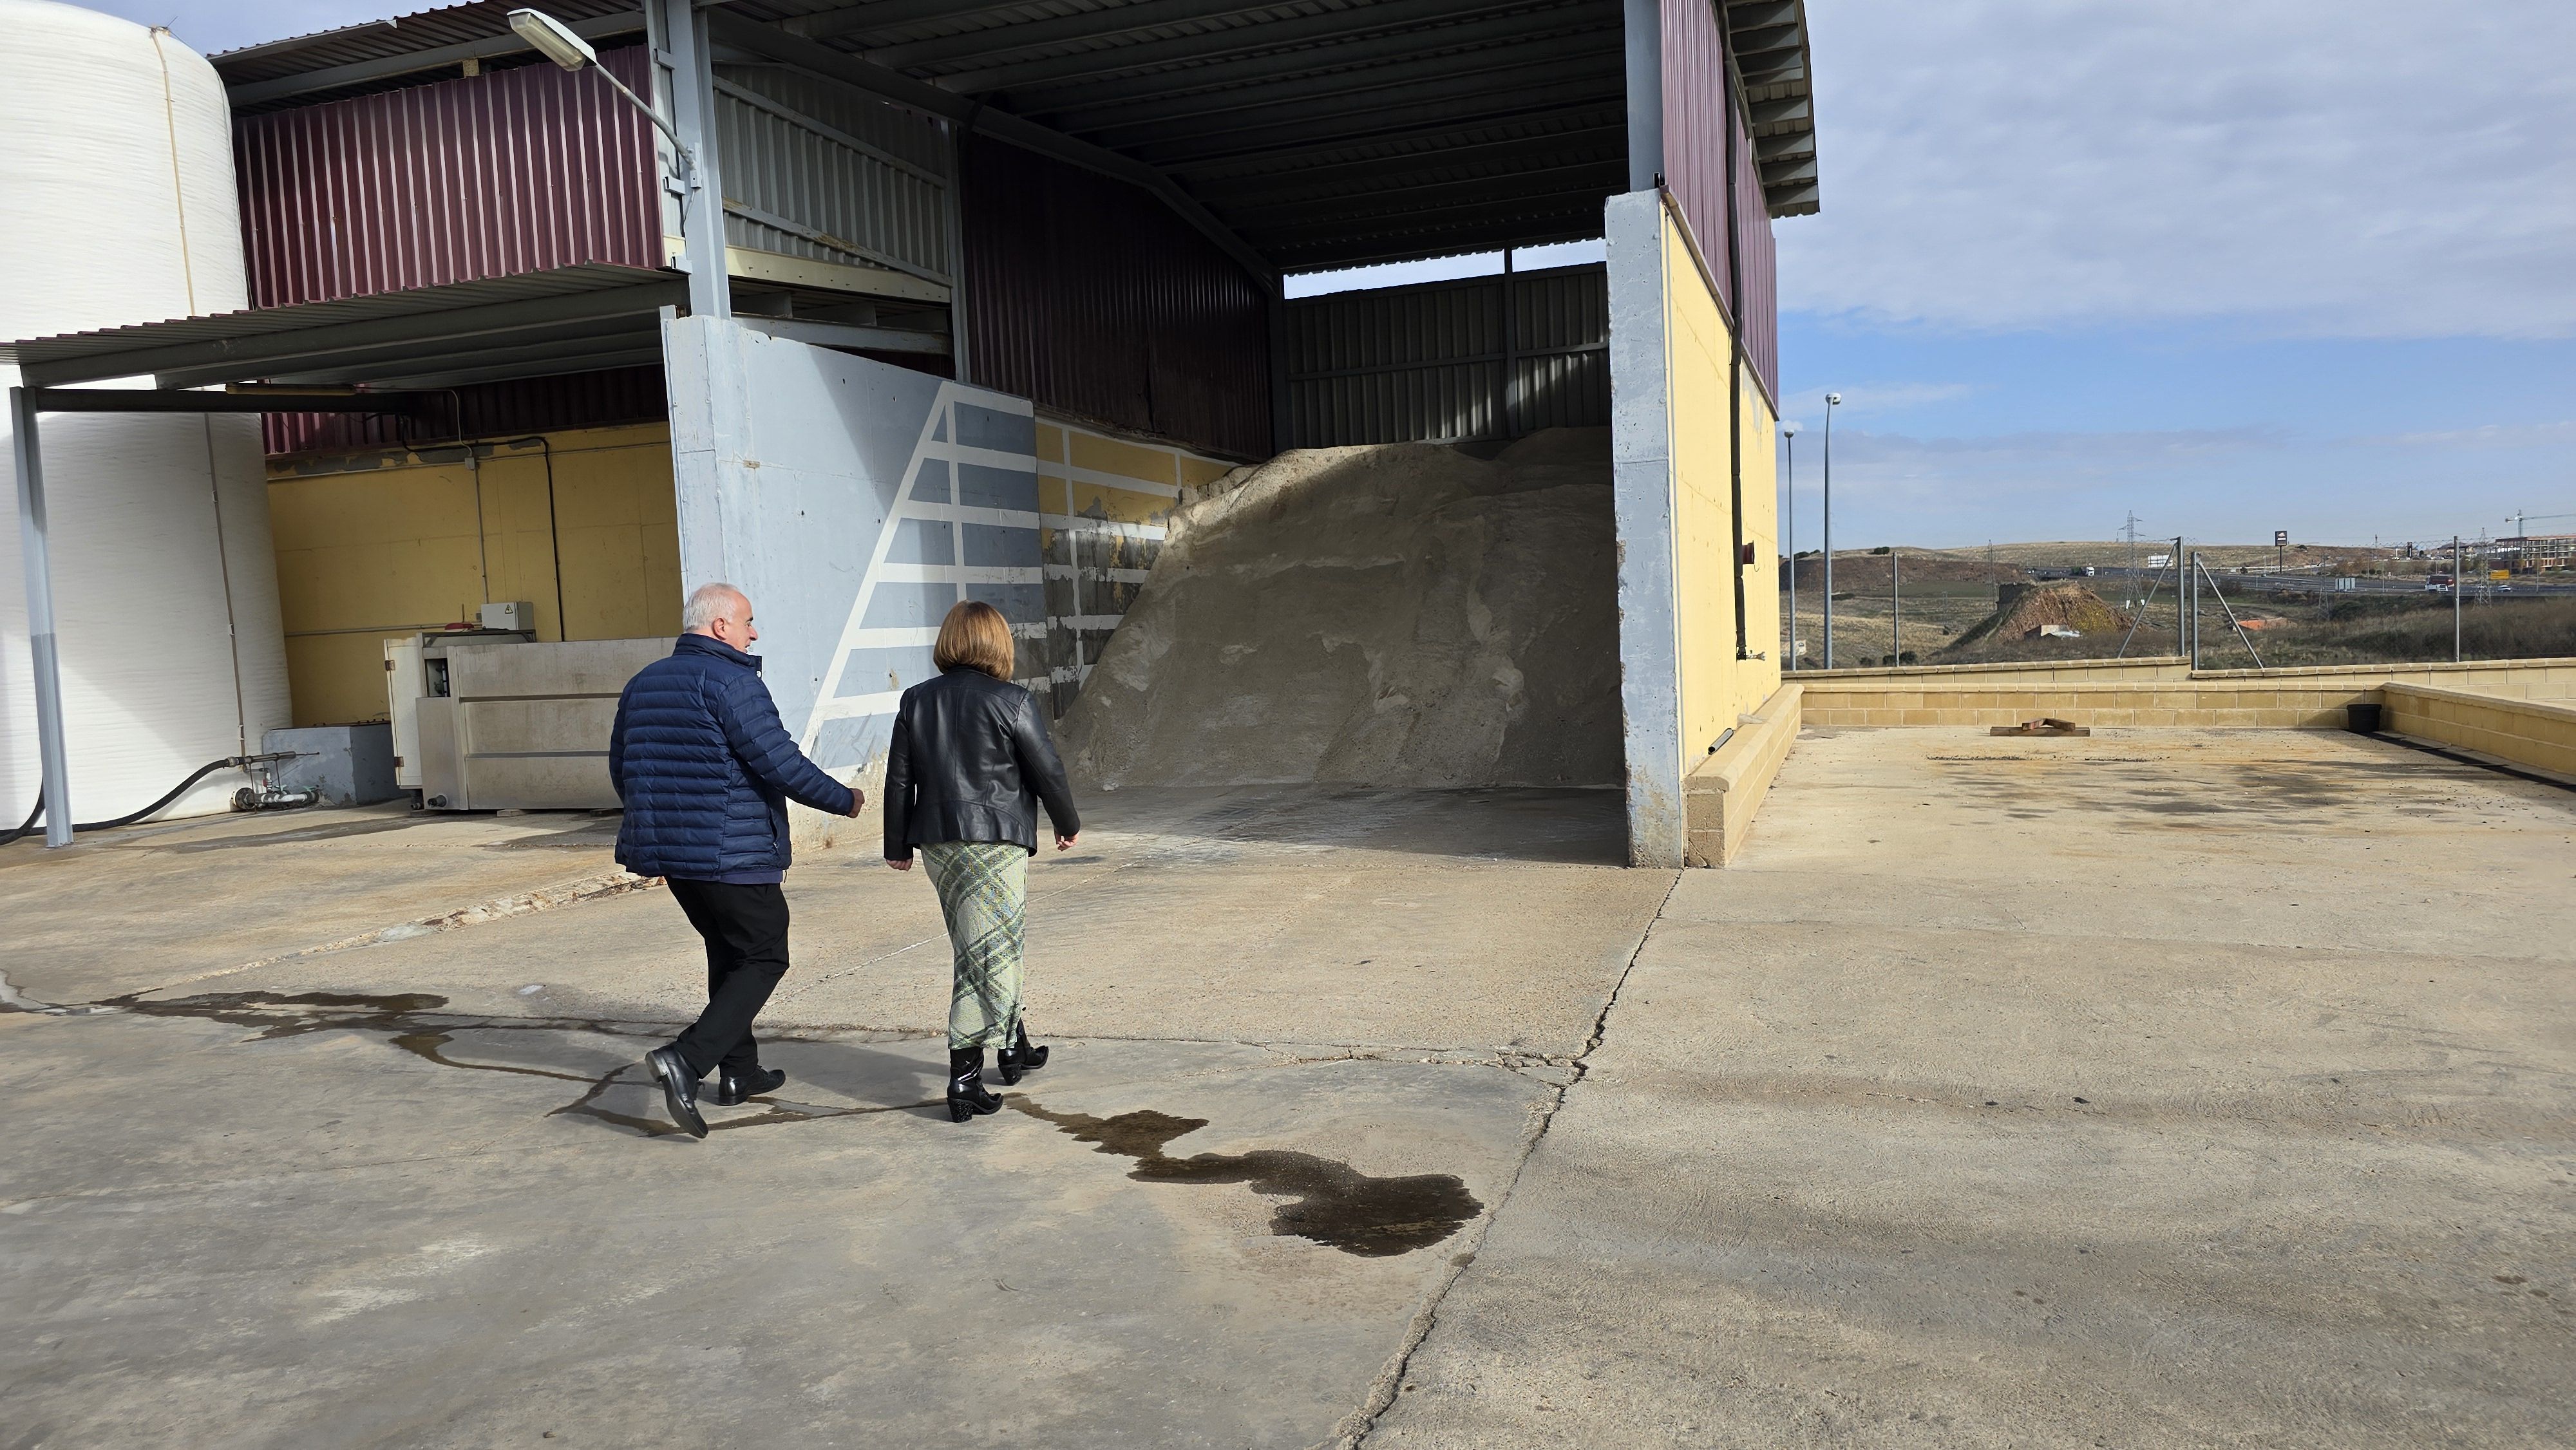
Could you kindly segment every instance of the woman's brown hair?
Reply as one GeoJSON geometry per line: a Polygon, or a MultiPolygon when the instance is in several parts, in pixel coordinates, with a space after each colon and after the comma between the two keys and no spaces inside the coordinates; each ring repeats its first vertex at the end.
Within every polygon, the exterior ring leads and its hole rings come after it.
{"type": "Polygon", "coordinates": [[[934,666],[943,671],[959,666],[974,668],[1005,682],[1010,680],[1015,658],[1011,628],[999,611],[987,603],[969,600],[954,605],[943,621],[934,648],[934,666]]]}

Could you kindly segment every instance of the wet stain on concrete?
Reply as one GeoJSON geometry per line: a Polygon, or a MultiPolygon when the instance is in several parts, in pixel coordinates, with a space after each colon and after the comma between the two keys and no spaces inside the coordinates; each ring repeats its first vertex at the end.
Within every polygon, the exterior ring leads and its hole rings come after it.
{"type": "Polygon", "coordinates": [[[1483,1208],[1458,1177],[1441,1173],[1378,1178],[1343,1163],[1296,1151],[1259,1149],[1239,1154],[1202,1153],[1181,1159],[1166,1154],[1170,1142],[1207,1125],[1207,1121],[1142,1109],[1106,1118],[1050,1111],[1024,1097],[1006,1099],[1016,1110],[1050,1123],[1077,1140],[1097,1145],[1096,1151],[1137,1160],[1129,1176],[1139,1181],[1173,1183],[1240,1183],[1265,1196],[1296,1196],[1275,1210],[1271,1223],[1273,1235],[1302,1237],[1359,1257],[1388,1257],[1435,1245],[1450,1237],[1483,1208]]]}
{"type": "MultiPolygon", "coordinates": [[[[585,1033],[658,1042],[670,1035],[667,1024],[625,1024],[562,1018],[453,1018],[441,1023],[421,1019],[447,1005],[446,997],[425,993],[370,995],[241,991],[159,1000],[134,995],[101,1002],[96,1008],[156,1017],[201,1019],[258,1029],[249,1041],[264,1041],[334,1030],[380,1033],[395,1048],[443,1068],[553,1079],[583,1086],[582,1095],[546,1114],[591,1119],[649,1137],[684,1136],[684,1130],[666,1120],[610,1110],[601,1101],[613,1088],[626,1087],[659,1095],[640,1062],[624,1063],[602,1075],[541,1067],[462,1060],[448,1054],[459,1032],[526,1032],[585,1033]]],[[[932,1101],[888,1105],[826,1106],[756,1099],[763,1112],[710,1119],[708,1127],[715,1132],[942,1106],[932,1101]]],[[[764,1035],[764,1042],[806,1041],[801,1037],[764,1035]]]]}

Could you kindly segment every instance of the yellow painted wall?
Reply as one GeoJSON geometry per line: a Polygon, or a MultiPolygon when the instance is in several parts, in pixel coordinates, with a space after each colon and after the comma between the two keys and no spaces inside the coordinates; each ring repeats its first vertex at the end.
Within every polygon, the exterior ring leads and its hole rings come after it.
{"type": "Polygon", "coordinates": [[[1757,710],[1780,686],[1777,547],[1776,420],[1748,365],[1741,373],[1743,538],[1754,548],[1755,563],[1743,567],[1749,647],[1770,658],[1741,660],[1737,656],[1733,511],[1728,393],[1731,345],[1724,314],[1667,209],[1664,240],[1668,398],[1675,497],[1675,577],[1684,775],[1698,766],[1717,737],[1757,710]]]}
{"type": "Polygon", "coordinates": [[[675,499],[666,425],[650,424],[550,434],[553,509],[548,513],[548,448],[532,443],[484,445],[473,468],[462,445],[273,460],[268,473],[271,513],[296,725],[343,723],[385,717],[382,639],[473,617],[480,603],[523,600],[534,603],[540,639],[640,638],[677,633],[681,603],[675,499]]]}

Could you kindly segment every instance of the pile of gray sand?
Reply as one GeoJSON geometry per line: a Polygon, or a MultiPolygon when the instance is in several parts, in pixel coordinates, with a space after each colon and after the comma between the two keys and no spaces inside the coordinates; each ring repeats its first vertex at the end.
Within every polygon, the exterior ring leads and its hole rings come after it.
{"type": "Polygon", "coordinates": [[[1177,510],[1149,578],[1059,729],[1076,778],[1101,788],[1326,782],[1386,787],[1589,786],[1617,784],[1622,775],[1611,472],[1607,429],[1562,429],[1537,433],[1488,458],[1448,444],[1396,444],[1293,451],[1237,474],[1177,510]]]}

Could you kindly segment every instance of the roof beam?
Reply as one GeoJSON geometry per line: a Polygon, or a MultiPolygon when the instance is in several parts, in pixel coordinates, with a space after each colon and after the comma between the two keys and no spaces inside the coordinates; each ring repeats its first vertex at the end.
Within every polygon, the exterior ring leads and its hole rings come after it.
{"type": "Polygon", "coordinates": [[[1523,85],[1500,84],[1490,75],[1459,76],[1453,84],[1426,83],[1395,99],[1371,91],[1290,108],[1264,107],[1194,124],[1167,123],[1110,128],[1094,137],[1186,177],[1245,158],[1255,162],[1272,154],[1290,154],[1384,138],[1392,140],[1430,131],[1458,131],[1523,117],[1623,104],[1616,73],[1543,83],[1547,74],[1560,74],[1566,68],[1554,59],[1537,59],[1519,70],[1535,71],[1523,85]]]}
{"type": "Polygon", "coordinates": [[[1311,240],[1278,244],[1282,253],[1292,257],[1298,270],[1309,271],[1463,253],[1507,246],[1521,246],[1600,237],[1603,228],[1601,198],[1589,195],[1567,199],[1564,204],[1545,210],[1481,216],[1463,213],[1448,220],[1416,227],[1317,237],[1311,240]]]}
{"type": "MultiPolygon", "coordinates": [[[[1382,0],[1376,4],[1202,34],[1087,51],[940,76],[942,88],[969,94],[1054,85],[1185,62],[1210,62],[1171,78],[1175,85],[1196,86],[1219,83],[1249,74],[1279,73],[1278,62],[1288,62],[1287,73],[1307,72],[1386,55],[1420,52],[1429,44],[1447,48],[1472,41],[1483,28],[1470,18],[1493,14],[1523,0],[1382,0]],[[1217,62],[1215,58],[1258,52],[1269,70],[1251,69],[1249,61],[1217,62]]],[[[1536,13],[1544,28],[1566,29],[1578,19],[1563,7],[1536,13]]],[[[1532,16],[1508,16],[1525,28],[1532,16]]]]}
{"type": "Polygon", "coordinates": [[[1027,0],[922,0],[879,0],[875,3],[851,4],[843,8],[792,18],[782,23],[788,33],[814,39],[887,30],[930,21],[958,20],[1022,7],[1027,0]]]}
{"type": "Polygon", "coordinates": [[[717,10],[707,12],[712,39],[850,86],[917,111],[955,121],[984,134],[1147,190],[1275,291],[1277,268],[1159,171],[1129,157],[948,92],[887,67],[877,65],[781,30],[717,10]]]}
{"type": "Polygon", "coordinates": [[[1364,226],[1381,221],[1399,221],[1417,214],[1455,207],[1491,206],[1509,209],[1529,197],[1545,199],[1584,191],[1603,198],[1619,189],[1625,175],[1621,159],[1576,162],[1497,179],[1492,177],[1385,189],[1330,198],[1287,201],[1231,209],[1253,233],[1265,233],[1261,218],[1310,219],[1323,226],[1364,226]],[[1496,195],[1497,181],[1524,184],[1508,195],[1496,195]],[[1614,181],[1609,175],[1614,169],[1621,173],[1614,181]]]}
{"type": "Polygon", "coordinates": [[[1305,164],[1293,170],[1235,177],[1202,185],[1198,192],[1216,207],[1250,198],[1273,200],[1320,193],[1325,200],[1333,199],[1331,189],[1373,182],[1397,182],[1410,174],[1497,163],[1511,164],[1512,169],[1477,183],[1488,186],[1545,170],[1569,153],[1594,153],[1585,159],[1617,161],[1624,158],[1625,129],[1623,116],[1616,123],[1548,135],[1425,150],[1325,164],[1305,164]]]}
{"type": "Polygon", "coordinates": [[[961,60],[997,57],[1023,50],[1075,42],[1106,40],[1171,24],[1220,20],[1279,6],[1280,0],[1252,4],[1242,0],[1138,0],[1107,9],[1002,25],[946,36],[865,49],[862,53],[867,61],[899,68],[935,66],[961,60]]]}
{"type": "Polygon", "coordinates": [[[1056,123],[1081,132],[1131,120],[1165,119],[1399,84],[1406,80],[1494,71],[1525,65],[1542,46],[1557,45],[1559,56],[1602,50],[1598,31],[1579,29],[1581,16],[1553,10],[1461,25],[1198,66],[1155,76],[1156,86],[1094,81],[1015,97],[1015,103],[1030,114],[1105,112],[1106,116],[1056,123]]]}
{"type": "MultiPolygon", "coordinates": [[[[228,87],[228,102],[235,108],[254,106],[461,64],[464,60],[496,57],[529,51],[531,47],[512,32],[497,36],[228,87]]],[[[630,12],[571,22],[570,28],[585,39],[596,40],[644,32],[645,24],[641,9],[630,12]]]]}
{"type": "MultiPolygon", "coordinates": [[[[1261,150],[1222,155],[1194,165],[1167,166],[1176,176],[1187,177],[1199,195],[1222,182],[1258,178],[1294,182],[1308,169],[1388,160],[1404,157],[1427,157],[1504,144],[1540,145],[1556,136],[1592,131],[1624,120],[1616,98],[1597,98],[1591,105],[1493,117],[1437,118],[1437,124],[1398,129],[1374,128],[1352,136],[1303,138],[1261,150]],[[1554,132],[1536,129],[1545,123],[1558,123],[1554,132]],[[1506,140],[1492,139],[1499,132],[1506,140]]],[[[1623,125],[1617,144],[1625,147],[1623,125]]]]}

